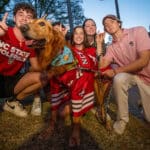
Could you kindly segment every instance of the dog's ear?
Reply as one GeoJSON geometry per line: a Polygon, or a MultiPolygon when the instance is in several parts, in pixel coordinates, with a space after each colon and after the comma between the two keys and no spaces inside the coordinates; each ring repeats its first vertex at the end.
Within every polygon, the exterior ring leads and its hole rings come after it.
{"type": "Polygon", "coordinates": [[[53,47],[55,47],[55,49],[59,50],[63,48],[65,43],[65,39],[62,33],[63,32],[57,31],[53,29],[53,36],[54,34],[53,43],[53,47]]]}
{"type": "Polygon", "coordinates": [[[46,38],[46,40],[49,44],[50,43],[53,41],[54,37],[55,36],[53,32],[53,28],[49,22],[47,24],[48,30],[47,34],[48,32],[48,34],[46,38]]]}

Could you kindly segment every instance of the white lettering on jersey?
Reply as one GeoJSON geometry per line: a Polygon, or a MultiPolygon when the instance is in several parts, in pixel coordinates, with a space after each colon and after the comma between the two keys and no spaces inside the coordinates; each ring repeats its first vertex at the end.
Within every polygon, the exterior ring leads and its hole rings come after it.
{"type": "Polygon", "coordinates": [[[85,92],[84,88],[79,94],[79,96],[83,97],[85,93],[85,92]]]}
{"type": "Polygon", "coordinates": [[[79,57],[80,56],[82,63],[83,64],[88,64],[88,62],[84,54],[79,52],[78,53],[79,57]]]}
{"type": "Polygon", "coordinates": [[[97,61],[96,57],[92,56],[93,55],[88,55],[92,60],[96,66],[97,61]]]}
{"type": "Polygon", "coordinates": [[[12,46],[11,48],[10,44],[4,42],[0,40],[0,54],[1,54],[14,60],[25,62],[28,57],[29,57],[30,53],[28,52],[22,51],[22,50],[12,46]]]}
{"type": "Polygon", "coordinates": [[[10,46],[10,45],[0,40],[0,49],[3,49],[8,50],[10,46]]]}

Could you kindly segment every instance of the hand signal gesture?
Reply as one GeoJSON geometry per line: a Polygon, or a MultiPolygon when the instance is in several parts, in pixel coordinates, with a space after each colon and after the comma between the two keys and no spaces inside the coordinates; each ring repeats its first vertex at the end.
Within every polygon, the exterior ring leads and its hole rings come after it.
{"type": "Polygon", "coordinates": [[[96,41],[97,47],[96,52],[98,56],[103,54],[103,45],[104,41],[105,33],[98,33],[96,36],[96,41]]]}
{"type": "Polygon", "coordinates": [[[7,30],[8,28],[7,24],[6,26],[6,22],[8,15],[8,13],[5,13],[2,19],[2,21],[0,21],[0,28],[4,29],[2,30],[7,30]]]}
{"type": "Polygon", "coordinates": [[[65,27],[61,26],[63,25],[61,23],[59,30],[60,31],[62,32],[65,37],[69,29],[69,26],[65,27]]]}
{"type": "Polygon", "coordinates": [[[105,36],[105,32],[101,33],[98,33],[96,36],[96,43],[98,44],[102,44],[104,41],[105,36]]]}
{"type": "Polygon", "coordinates": [[[8,18],[8,13],[5,13],[2,19],[2,21],[0,21],[0,35],[3,35],[8,28],[7,23],[6,25],[7,16],[8,18]]]}

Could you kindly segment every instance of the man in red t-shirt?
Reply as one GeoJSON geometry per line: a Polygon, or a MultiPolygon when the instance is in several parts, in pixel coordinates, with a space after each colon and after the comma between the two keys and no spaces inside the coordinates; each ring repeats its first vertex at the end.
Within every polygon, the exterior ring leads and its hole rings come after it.
{"type": "Polygon", "coordinates": [[[39,66],[35,52],[33,49],[27,47],[27,42],[23,36],[20,30],[20,26],[32,21],[30,20],[36,17],[36,13],[33,7],[27,3],[22,2],[24,3],[19,3],[15,5],[13,14],[14,16],[15,27],[8,27],[6,23],[6,18],[7,20],[8,13],[5,13],[3,18],[0,22],[0,98],[12,97],[10,99],[6,101],[3,107],[3,109],[21,117],[25,117],[28,115],[27,114],[26,110],[21,107],[21,105],[19,101],[31,94],[38,91],[42,86],[41,79],[40,81],[41,74],[40,72],[41,70],[39,66]],[[31,65],[33,71],[22,74],[20,72],[21,69],[24,65],[28,58],[31,65]]]}

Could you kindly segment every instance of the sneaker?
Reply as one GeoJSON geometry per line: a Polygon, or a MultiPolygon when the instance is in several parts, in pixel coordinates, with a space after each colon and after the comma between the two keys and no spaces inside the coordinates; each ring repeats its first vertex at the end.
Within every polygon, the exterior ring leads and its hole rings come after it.
{"type": "Polygon", "coordinates": [[[26,117],[28,115],[27,111],[26,111],[21,103],[17,101],[14,101],[10,102],[6,101],[3,107],[3,110],[7,111],[17,116],[22,117],[26,117]]]}
{"type": "Polygon", "coordinates": [[[41,102],[40,98],[38,99],[34,99],[32,106],[31,113],[32,115],[39,116],[41,115],[41,102]]]}
{"type": "Polygon", "coordinates": [[[126,123],[127,124],[125,121],[121,120],[120,121],[116,121],[113,126],[113,128],[116,133],[121,135],[122,134],[123,134],[126,127],[126,123]]]}

